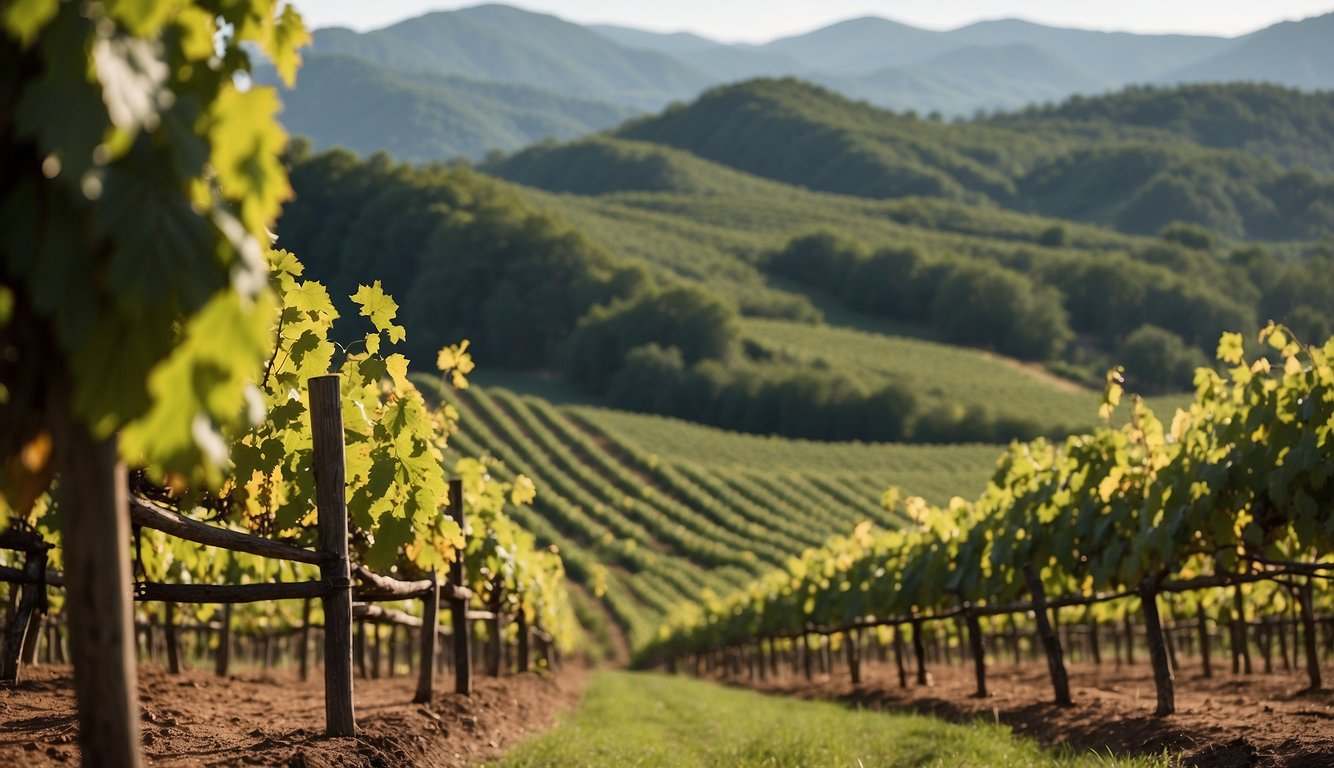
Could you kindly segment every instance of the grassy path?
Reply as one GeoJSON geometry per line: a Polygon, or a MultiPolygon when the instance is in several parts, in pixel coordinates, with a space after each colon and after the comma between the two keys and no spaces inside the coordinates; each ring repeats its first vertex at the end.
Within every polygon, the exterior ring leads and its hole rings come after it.
{"type": "Polygon", "coordinates": [[[1127,766],[1137,768],[1171,765],[1166,759],[1114,759],[1104,756],[1063,754],[1040,750],[1033,742],[1016,739],[1004,728],[985,724],[969,726],[950,724],[930,717],[855,711],[833,704],[770,697],[681,678],[603,671],[592,680],[579,709],[550,731],[518,747],[495,767],[544,766],[845,766],[863,768],[875,766],[978,767],[1036,766],[1062,768],[1127,766]]]}

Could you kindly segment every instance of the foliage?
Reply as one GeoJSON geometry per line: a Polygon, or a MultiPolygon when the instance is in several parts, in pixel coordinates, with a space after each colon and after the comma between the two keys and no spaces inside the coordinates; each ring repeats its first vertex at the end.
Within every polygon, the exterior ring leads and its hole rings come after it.
{"type": "MultiPolygon", "coordinates": [[[[123,429],[125,454],[134,462],[212,482],[225,462],[218,430],[239,423],[269,342],[273,298],[267,289],[261,244],[266,229],[289,193],[286,173],[276,159],[286,137],[273,118],[278,105],[272,88],[240,89],[233,75],[249,68],[248,46],[263,51],[290,82],[307,36],[299,15],[275,0],[233,3],[212,13],[192,4],[90,4],[46,1],[8,8],[0,35],[0,59],[8,108],[0,127],[9,155],[0,218],[5,232],[0,276],[15,306],[3,331],[3,388],[9,393],[1,408],[0,454],[8,460],[27,447],[59,441],[61,414],[67,410],[99,439],[123,429]]],[[[42,452],[42,461],[7,462],[3,478],[7,498],[16,488],[44,487],[63,445],[42,452]]],[[[19,490],[15,502],[25,513],[35,495],[19,490]]]]}
{"type": "MultiPolygon", "coordinates": [[[[947,609],[960,603],[1005,604],[1028,592],[1020,568],[1032,565],[1052,595],[1124,590],[1153,594],[1167,579],[1255,572],[1262,562],[1310,562],[1334,543],[1334,523],[1319,511],[1330,503],[1332,461],[1328,448],[1334,435],[1334,338],[1321,347],[1304,347],[1278,326],[1269,326],[1259,337],[1281,361],[1246,360],[1239,334],[1224,335],[1217,356],[1229,369],[1226,378],[1208,369],[1199,369],[1195,401],[1166,426],[1136,398],[1128,424],[1054,442],[1013,443],[1001,458],[987,490],[973,503],[957,498],[940,508],[910,497],[901,504],[918,528],[877,533],[868,523],[726,598],[683,608],[661,632],[655,652],[711,647],[768,633],[793,631],[808,623],[837,627],[863,617],[900,616],[947,609]]],[[[1105,410],[1116,408],[1122,388],[1110,378],[1105,410]]],[[[898,506],[898,493],[890,492],[885,502],[898,506]]]]}

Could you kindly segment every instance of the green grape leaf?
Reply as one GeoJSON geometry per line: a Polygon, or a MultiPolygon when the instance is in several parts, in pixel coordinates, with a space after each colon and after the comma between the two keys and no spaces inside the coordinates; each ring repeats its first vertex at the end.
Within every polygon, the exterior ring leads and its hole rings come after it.
{"type": "Polygon", "coordinates": [[[0,22],[8,33],[18,38],[25,48],[31,45],[36,37],[55,16],[59,9],[59,0],[10,0],[0,12],[0,22]]]}

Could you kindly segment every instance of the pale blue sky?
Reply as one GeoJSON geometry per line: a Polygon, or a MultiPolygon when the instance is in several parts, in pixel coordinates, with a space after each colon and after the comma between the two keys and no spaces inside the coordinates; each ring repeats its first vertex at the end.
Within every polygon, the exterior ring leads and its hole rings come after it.
{"type": "MultiPolygon", "coordinates": [[[[930,29],[949,29],[980,20],[1015,17],[1055,26],[1151,33],[1173,32],[1235,36],[1285,20],[1294,20],[1334,11],[1333,0],[760,0],[518,0],[507,4],[554,15],[579,23],[611,23],[663,32],[690,31],[724,41],[760,42],[809,30],[848,18],[875,15],[930,29]]],[[[377,28],[430,11],[466,7],[480,3],[442,0],[294,0],[311,27],[340,25],[362,30],[377,28]]]]}

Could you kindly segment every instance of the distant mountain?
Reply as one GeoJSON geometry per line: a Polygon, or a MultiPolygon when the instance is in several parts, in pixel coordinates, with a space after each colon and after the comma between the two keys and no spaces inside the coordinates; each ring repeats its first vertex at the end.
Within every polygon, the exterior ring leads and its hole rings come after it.
{"type": "Polygon", "coordinates": [[[1058,60],[1069,62],[1085,76],[1092,77],[1104,87],[1147,81],[1166,71],[1193,63],[1226,50],[1235,43],[1227,38],[1181,35],[1152,35],[1057,28],[1015,19],[1005,19],[977,23],[946,33],[956,45],[989,46],[1027,45],[1040,49],[1058,60]]]}
{"type": "MultiPolygon", "coordinates": [[[[852,98],[897,111],[957,118],[1107,92],[1130,82],[1161,80],[1273,79],[1302,86],[1334,85],[1334,14],[1275,26],[1238,39],[1173,35],[1140,35],[1054,28],[1017,20],[983,22],[947,32],[920,29],[879,18],[855,19],[759,46],[724,44],[688,33],[662,34],[614,26],[584,27],[550,16],[499,5],[485,5],[455,11],[432,13],[365,34],[338,28],[317,30],[310,59],[326,62],[312,66],[289,99],[289,125],[324,146],[336,141],[367,151],[382,148],[412,159],[445,159],[461,153],[475,158],[490,148],[509,150],[546,137],[561,139],[606,128],[627,116],[694,99],[707,88],[762,77],[796,77],[852,98]],[[374,70],[344,61],[338,76],[324,73],[335,55],[357,58],[374,70]],[[395,121],[376,123],[376,112],[363,106],[375,103],[395,121]],[[352,104],[329,104],[331,94],[352,104]]],[[[950,182],[937,174],[955,162],[934,163],[929,173],[913,159],[903,176],[868,173],[849,165],[839,190],[881,195],[892,177],[892,188],[955,197],[981,189],[1004,196],[1009,183],[994,180],[990,171],[961,170],[963,177],[950,182]]],[[[1238,144],[1189,137],[1218,148],[1247,148],[1291,166],[1299,158],[1320,154],[1319,144],[1328,140],[1320,130],[1300,129],[1300,147],[1275,134],[1238,144]]],[[[872,153],[878,160],[934,154],[914,144],[921,136],[913,133],[903,147],[881,141],[872,153]]],[[[1106,133],[1109,115],[1078,129],[1106,133]]],[[[1204,113],[1190,121],[1200,129],[1209,120],[1204,113]]],[[[1134,138],[1118,127],[1117,138],[1134,138]]],[[[796,168],[810,162],[796,157],[796,168]]]]}
{"type": "Polygon", "coordinates": [[[454,11],[432,13],[363,34],[339,27],[315,31],[312,51],[317,54],[349,54],[392,69],[454,75],[473,79],[526,85],[573,97],[615,103],[634,109],[656,109],[674,100],[690,98],[715,81],[711,75],[662,53],[624,47],[586,28],[549,16],[498,5],[486,5],[454,11]]]}
{"type": "Polygon", "coordinates": [[[610,25],[595,25],[588,28],[625,47],[655,51],[679,58],[708,73],[719,83],[768,75],[790,75],[804,73],[812,69],[796,59],[778,52],[768,51],[751,45],[729,45],[688,33],[674,33],[666,34],[610,25]]]}
{"type": "MultiPolygon", "coordinates": [[[[351,56],[307,54],[296,89],[282,92],[284,107],[281,119],[291,133],[309,138],[317,149],[341,146],[365,155],[382,149],[405,161],[446,160],[460,155],[475,159],[492,149],[511,151],[544,139],[569,139],[618,124],[634,113],[624,107],[563,96],[526,86],[473,80],[436,74],[394,71],[351,56]]],[[[278,80],[270,67],[256,71],[258,81],[276,84],[278,80]]]]}
{"type": "Polygon", "coordinates": [[[1334,12],[1296,22],[1284,22],[1245,36],[1227,49],[1201,61],[1178,68],[1155,79],[1160,83],[1245,81],[1272,83],[1306,89],[1334,89],[1334,12]]]}
{"type": "Polygon", "coordinates": [[[759,50],[783,55],[797,61],[809,70],[832,75],[858,76],[887,68],[908,66],[944,53],[958,45],[949,40],[947,34],[925,30],[877,17],[865,17],[837,23],[802,35],[785,38],[760,46],[759,50]]]}
{"type": "Polygon", "coordinates": [[[1104,88],[1102,80],[1084,72],[1078,67],[1030,44],[967,47],[952,50],[911,67],[886,69],[856,79],[826,82],[837,90],[893,109],[956,115],[978,110],[1012,109],[1030,104],[1060,100],[1072,93],[1096,93],[1104,88]]]}

